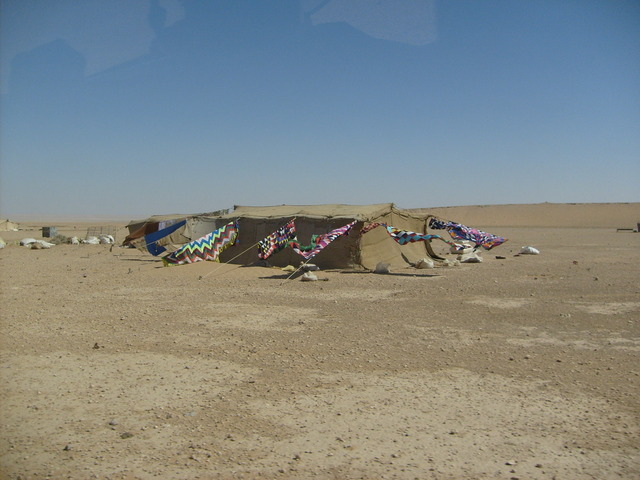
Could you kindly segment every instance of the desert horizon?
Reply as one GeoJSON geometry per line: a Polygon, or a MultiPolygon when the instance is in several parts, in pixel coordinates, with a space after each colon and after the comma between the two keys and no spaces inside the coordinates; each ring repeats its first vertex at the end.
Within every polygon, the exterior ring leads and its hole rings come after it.
{"type": "MultiPolygon", "coordinates": [[[[615,479],[640,478],[640,275],[640,234],[630,233],[640,219],[640,204],[549,204],[431,208],[429,212],[504,236],[508,241],[488,251],[479,248],[480,263],[435,262],[433,268],[395,267],[385,275],[365,269],[323,269],[314,272],[320,281],[306,282],[279,268],[207,262],[165,268],[156,256],[111,245],[57,245],[48,249],[28,249],[14,242],[25,236],[39,237],[41,226],[57,226],[60,234],[84,234],[89,227],[107,222],[29,222],[30,231],[0,232],[2,238],[15,241],[0,251],[0,332],[2,428],[0,432],[0,478],[44,480],[49,478],[135,480],[158,478],[278,478],[282,480],[388,478],[401,480],[552,479],[615,479]],[[537,248],[539,255],[520,254],[524,245],[537,248]]],[[[118,223],[118,240],[123,240],[127,222],[118,223]]]]}
{"type": "MultiPolygon", "coordinates": [[[[640,202],[614,202],[568,203],[539,202],[541,203],[522,203],[462,205],[409,208],[405,210],[422,214],[430,214],[453,220],[491,226],[540,226],[545,227],[580,226],[625,228],[617,224],[634,224],[640,221],[640,202]]],[[[26,225],[42,226],[53,222],[68,225],[77,223],[84,224],[104,224],[125,225],[131,221],[140,220],[155,215],[195,215],[207,213],[207,211],[186,213],[164,212],[150,212],[146,215],[74,215],[36,214],[6,215],[2,218],[26,225]]]]}

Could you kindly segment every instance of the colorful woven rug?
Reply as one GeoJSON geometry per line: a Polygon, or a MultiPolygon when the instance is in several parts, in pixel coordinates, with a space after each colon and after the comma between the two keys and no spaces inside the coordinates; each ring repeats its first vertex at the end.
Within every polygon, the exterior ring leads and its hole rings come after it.
{"type": "Polygon", "coordinates": [[[297,253],[307,260],[312,258],[325,248],[328,245],[336,239],[343,235],[348,234],[349,230],[355,225],[356,221],[353,221],[347,225],[333,230],[325,234],[316,236],[314,240],[315,245],[311,250],[305,251],[307,249],[301,246],[296,242],[290,242],[289,244],[293,249],[297,253]]]}
{"type": "Polygon", "coordinates": [[[266,259],[285,248],[289,242],[295,239],[296,232],[295,227],[294,220],[291,220],[285,225],[279,228],[258,243],[258,257],[261,259],[266,259]]]}
{"type": "Polygon", "coordinates": [[[404,245],[408,243],[414,243],[420,241],[429,241],[433,239],[438,239],[448,244],[458,250],[462,250],[464,246],[456,244],[455,243],[445,239],[439,235],[422,234],[406,230],[402,230],[383,223],[373,223],[368,225],[361,230],[362,235],[380,226],[385,227],[388,233],[395,241],[401,245],[404,245]]]}
{"type": "Polygon", "coordinates": [[[200,261],[218,261],[220,253],[230,246],[234,244],[238,235],[238,227],[235,222],[231,222],[226,225],[202,237],[183,246],[179,249],[162,258],[164,266],[188,264],[200,261]]]}
{"type": "Polygon", "coordinates": [[[452,238],[460,240],[467,240],[472,242],[477,246],[475,247],[481,246],[487,250],[489,250],[507,241],[507,239],[495,235],[460,224],[453,222],[446,222],[435,217],[430,219],[429,223],[429,227],[436,230],[446,230],[450,234],[452,238]]]}

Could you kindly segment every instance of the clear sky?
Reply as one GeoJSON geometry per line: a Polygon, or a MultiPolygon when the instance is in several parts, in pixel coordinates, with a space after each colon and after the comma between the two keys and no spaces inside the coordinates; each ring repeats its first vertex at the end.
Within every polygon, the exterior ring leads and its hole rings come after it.
{"type": "Polygon", "coordinates": [[[404,208],[458,205],[557,202],[640,202],[640,1],[624,0],[251,0],[2,0],[1,5],[0,215],[7,217],[33,214],[66,216],[92,215],[133,217],[167,213],[197,213],[244,205],[394,202],[404,208]]]}

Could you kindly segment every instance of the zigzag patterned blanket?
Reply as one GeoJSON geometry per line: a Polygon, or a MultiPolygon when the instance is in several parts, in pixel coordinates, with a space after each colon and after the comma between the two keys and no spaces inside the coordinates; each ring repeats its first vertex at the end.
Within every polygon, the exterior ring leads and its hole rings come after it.
{"type": "Polygon", "coordinates": [[[429,227],[436,230],[447,230],[453,239],[466,240],[473,242],[476,246],[476,247],[481,246],[487,250],[489,250],[507,241],[507,239],[454,222],[446,222],[435,217],[430,219],[429,223],[429,227]]]}
{"type": "Polygon", "coordinates": [[[235,243],[238,235],[238,227],[235,222],[231,222],[226,225],[202,237],[183,246],[179,249],[162,258],[164,266],[188,264],[206,260],[217,261],[221,252],[235,243]]]}
{"type": "Polygon", "coordinates": [[[258,257],[261,259],[266,259],[285,248],[289,242],[295,239],[295,227],[294,220],[291,220],[285,225],[279,228],[258,243],[258,257]]]}
{"type": "Polygon", "coordinates": [[[312,258],[325,248],[328,245],[333,241],[343,235],[347,234],[351,228],[355,225],[356,221],[353,221],[347,225],[333,230],[325,234],[319,235],[314,239],[315,245],[311,250],[305,251],[307,249],[301,246],[296,242],[290,242],[289,244],[293,249],[297,253],[307,260],[312,258]]]}

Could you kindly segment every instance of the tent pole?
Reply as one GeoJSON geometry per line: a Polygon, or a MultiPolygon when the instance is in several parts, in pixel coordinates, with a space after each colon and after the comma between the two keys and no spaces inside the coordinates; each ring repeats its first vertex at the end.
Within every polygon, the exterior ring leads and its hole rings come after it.
{"type": "Polygon", "coordinates": [[[290,275],[286,278],[284,282],[281,283],[281,285],[283,284],[292,277],[302,268],[311,260],[315,257],[311,257],[304,262],[290,275]]]}
{"type": "Polygon", "coordinates": [[[240,253],[226,262],[219,264],[219,266],[215,269],[206,274],[206,275],[199,277],[199,281],[205,278],[216,271],[220,269],[222,265],[226,265],[244,254],[259,244],[259,242],[257,242],[240,253]]]}

